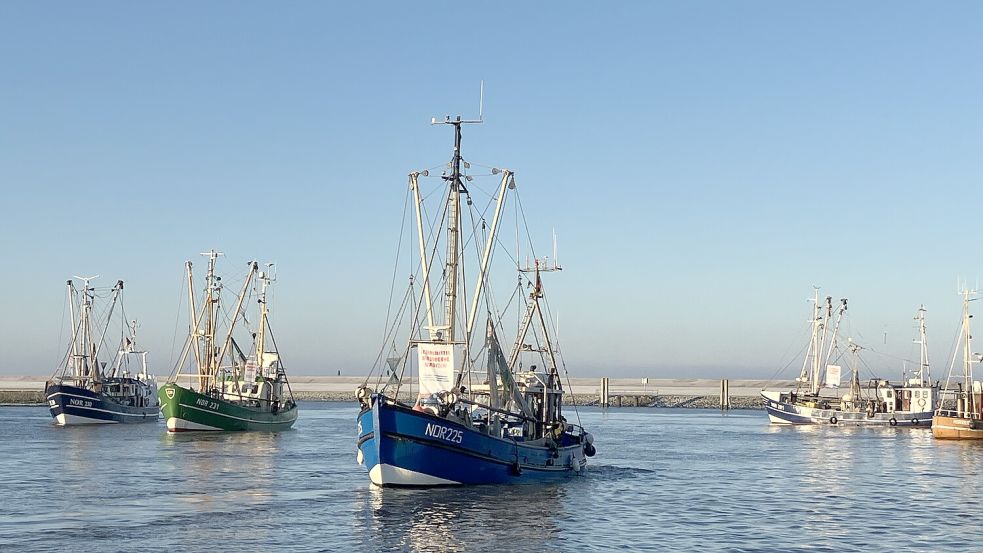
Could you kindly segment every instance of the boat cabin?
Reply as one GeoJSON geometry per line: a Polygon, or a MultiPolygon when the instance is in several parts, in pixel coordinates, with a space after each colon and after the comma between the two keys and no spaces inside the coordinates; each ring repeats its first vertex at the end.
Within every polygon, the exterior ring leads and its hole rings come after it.
{"type": "Polygon", "coordinates": [[[871,386],[875,391],[875,412],[889,413],[900,412],[922,412],[934,410],[937,399],[934,388],[926,386],[919,381],[917,386],[894,385],[886,380],[871,381],[871,386]]]}

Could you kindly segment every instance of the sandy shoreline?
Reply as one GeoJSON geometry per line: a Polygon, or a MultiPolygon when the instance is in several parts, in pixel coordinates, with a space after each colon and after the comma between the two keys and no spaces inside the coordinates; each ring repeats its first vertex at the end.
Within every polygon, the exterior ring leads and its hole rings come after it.
{"type": "MultiPolygon", "coordinates": [[[[622,378],[609,378],[609,394],[612,406],[633,406],[719,408],[720,379],[622,378]]],[[[300,375],[289,378],[295,398],[305,401],[327,401],[354,402],[356,388],[365,382],[365,376],[314,376],[300,375]]],[[[46,377],[35,376],[0,376],[0,404],[40,404],[44,402],[43,393],[46,377]]],[[[729,384],[732,408],[762,408],[759,392],[764,388],[775,389],[786,389],[794,385],[791,381],[770,381],[751,379],[730,379],[729,384]]],[[[600,399],[600,377],[572,377],[567,385],[566,404],[597,405],[600,399]]],[[[158,377],[159,383],[167,377],[158,377]]],[[[370,385],[376,382],[374,378],[369,381],[370,385]]],[[[416,386],[411,379],[409,385],[416,386]]]]}

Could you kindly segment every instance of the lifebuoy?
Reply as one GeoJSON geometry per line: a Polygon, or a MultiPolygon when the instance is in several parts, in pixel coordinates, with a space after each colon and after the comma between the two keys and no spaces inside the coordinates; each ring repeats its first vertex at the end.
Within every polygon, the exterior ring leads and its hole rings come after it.
{"type": "Polygon", "coordinates": [[[911,424],[915,426],[916,426],[919,424],[919,420],[916,418],[912,418],[911,420],[911,424]]]}
{"type": "Polygon", "coordinates": [[[897,425],[897,421],[896,419],[892,417],[889,421],[890,426],[895,426],[897,425]]]}
{"type": "Polygon", "coordinates": [[[925,405],[926,402],[924,398],[920,398],[918,401],[918,404],[921,409],[924,409],[925,405]]]}
{"type": "Polygon", "coordinates": [[[837,417],[834,416],[829,419],[830,424],[835,425],[836,425],[838,421],[837,417]]]}

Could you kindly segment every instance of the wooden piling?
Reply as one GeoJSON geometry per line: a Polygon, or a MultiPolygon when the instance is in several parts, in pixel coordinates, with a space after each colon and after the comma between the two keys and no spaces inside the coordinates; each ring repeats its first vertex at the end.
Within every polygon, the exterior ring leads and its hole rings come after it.
{"type": "Polygon", "coordinates": [[[609,407],[610,403],[609,392],[609,378],[605,377],[601,379],[601,386],[600,403],[602,407],[609,407]]]}
{"type": "Polygon", "coordinates": [[[721,411],[730,409],[729,384],[729,379],[722,379],[720,386],[720,407],[721,411]]]}

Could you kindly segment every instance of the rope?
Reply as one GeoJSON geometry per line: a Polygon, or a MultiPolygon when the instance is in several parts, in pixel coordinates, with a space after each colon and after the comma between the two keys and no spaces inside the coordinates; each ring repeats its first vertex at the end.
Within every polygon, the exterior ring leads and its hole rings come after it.
{"type": "MultiPolygon", "coordinates": [[[[168,366],[173,366],[175,362],[175,355],[176,337],[178,333],[178,329],[180,324],[181,312],[183,311],[185,298],[185,292],[183,282],[182,285],[178,287],[179,295],[178,308],[176,312],[174,330],[172,338],[172,344],[170,350],[170,356],[168,362],[168,366]]],[[[194,323],[194,321],[189,321],[189,329],[194,323]]],[[[190,316],[194,317],[195,313],[190,316]]]]}

